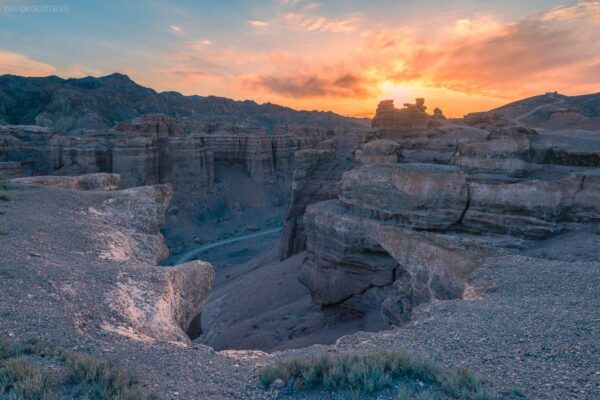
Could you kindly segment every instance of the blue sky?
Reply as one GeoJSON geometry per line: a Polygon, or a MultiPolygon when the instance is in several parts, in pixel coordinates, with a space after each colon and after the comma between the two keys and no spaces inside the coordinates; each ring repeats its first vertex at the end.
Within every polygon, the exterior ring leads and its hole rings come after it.
{"type": "Polygon", "coordinates": [[[400,102],[424,95],[454,116],[475,109],[484,109],[545,90],[558,90],[573,94],[600,90],[594,73],[600,70],[600,47],[593,38],[600,34],[600,3],[596,1],[572,2],[544,0],[538,1],[346,1],[272,0],[250,1],[58,1],[36,2],[0,0],[0,72],[36,76],[52,74],[75,77],[123,72],[142,84],[160,90],[177,90],[186,94],[219,95],[241,99],[249,98],[309,109],[329,109],[351,115],[368,115],[381,97],[391,97],[400,102]],[[59,13],[29,6],[62,6],[59,13]]]}

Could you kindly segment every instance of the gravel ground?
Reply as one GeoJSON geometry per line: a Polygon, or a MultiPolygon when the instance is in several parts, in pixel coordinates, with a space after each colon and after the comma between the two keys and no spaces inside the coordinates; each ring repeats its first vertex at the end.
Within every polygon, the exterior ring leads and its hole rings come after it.
{"type": "MultiPolygon", "coordinates": [[[[98,259],[100,233],[111,230],[109,226],[93,219],[84,211],[100,202],[107,194],[71,191],[53,188],[11,190],[7,214],[0,216],[0,225],[9,233],[0,237],[0,338],[23,338],[33,335],[45,337],[61,346],[101,357],[115,358],[137,370],[144,385],[161,399],[336,399],[352,398],[348,393],[288,393],[262,389],[256,378],[257,371],[264,365],[295,355],[311,354],[322,351],[339,352],[374,349],[385,350],[399,346],[431,357],[448,366],[467,366],[487,381],[492,391],[497,393],[517,387],[530,399],[600,399],[600,262],[593,251],[577,250],[577,257],[536,258],[514,254],[488,259],[472,278],[473,291],[470,299],[441,302],[420,307],[413,322],[401,328],[377,333],[359,333],[340,338],[335,345],[284,351],[271,354],[253,351],[215,351],[203,345],[184,346],[161,341],[147,342],[137,341],[103,330],[100,326],[109,311],[105,303],[106,293],[113,288],[119,273],[142,274],[147,266],[124,262],[119,263],[98,259]]],[[[397,398],[395,390],[379,393],[375,398],[386,399],[397,398]]],[[[598,235],[591,231],[584,237],[591,243],[598,243],[598,235]]],[[[563,254],[569,252],[569,242],[560,243],[563,254]]]]}

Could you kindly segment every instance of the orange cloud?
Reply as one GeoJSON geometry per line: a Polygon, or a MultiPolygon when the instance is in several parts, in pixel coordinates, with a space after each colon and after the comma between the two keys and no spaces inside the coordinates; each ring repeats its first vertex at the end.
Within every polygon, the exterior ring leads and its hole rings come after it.
{"type": "Polygon", "coordinates": [[[177,51],[164,56],[164,65],[150,79],[161,89],[176,89],[188,94],[202,93],[277,102],[294,107],[329,109],[343,113],[362,116],[369,115],[381,97],[397,98],[398,103],[425,95],[431,108],[439,105],[449,116],[461,116],[464,112],[488,109],[519,98],[555,90],[575,94],[600,90],[600,2],[584,2],[553,8],[546,12],[513,21],[504,21],[491,15],[468,16],[435,27],[424,34],[415,28],[396,28],[368,23],[363,15],[350,15],[328,18],[312,13],[318,8],[299,1],[281,0],[283,10],[275,20],[260,21],[255,27],[268,26],[261,35],[273,35],[281,45],[262,51],[250,50],[241,46],[207,46],[200,41],[189,43],[177,51]],[[303,37],[300,32],[311,32],[310,38],[303,37]]]}
{"type": "Polygon", "coordinates": [[[360,77],[349,73],[326,78],[315,74],[309,75],[290,75],[286,76],[266,75],[254,78],[247,79],[244,83],[247,88],[252,89],[260,88],[265,89],[277,94],[289,97],[296,98],[335,97],[345,97],[350,96],[356,99],[368,97],[370,86],[360,77]]]}
{"type": "Polygon", "coordinates": [[[0,74],[16,74],[28,76],[47,76],[56,73],[56,68],[53,66],[39,61],[33,60],[22,54],[6,51],[0,51],[0,74]]]}

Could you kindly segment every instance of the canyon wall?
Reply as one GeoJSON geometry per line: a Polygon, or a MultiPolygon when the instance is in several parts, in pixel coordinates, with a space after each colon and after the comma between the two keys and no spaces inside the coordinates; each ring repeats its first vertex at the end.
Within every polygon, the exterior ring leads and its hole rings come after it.
{"type": "Polygon", "coordinates": [[[279,174],[291,175],[294,167],[295,155],[297,151],[314,147],[323,140],[332,136],[349,134],[347,129],[334,130],[317,128],[297,127],[282,128],[271,135],[258,128],[228,126],[194,125],[186,121],[177,122],[174,118],[159,114],[152,114],[119,123],[114,129],[80,131],[76,134],[67,134],[39,126],[0,126],[0,172],[10,177],[41,175],[73,175],[102,172],[117,173],[121,175],[121,188],[160,183],[171,183],[176,191],[192,191],[212,184],[214,177],[214,162],[241,163],[253,180],[265,183],[274,181],[279,174]]]}
{"type": "Polygon", "coordinates": [[[598,178],[600,171],[600,130],[537,130],[515,124],[499,127],[495,121],[470,127],[462,121],[438,119],[434,125],[420,125],[425,110],[392,111],[393,105],[385,103],[379,108],[373,125],[377,128],[355,152],[355,163],[334,182],[336,174],[322,172],[331,170],[331,161],[322,150],[300,152],[294,184],[291,212],[285,227],[300,226],[295,237],[284,232],[280,254],[282,258],[294,253],[300,239],[305,239],[307,254],[299,279],[309,290],[313,300],[325,312],[336,310],[369,319],[374,324],[401,324],[411,319],[412,310],[419,305],[434,300],[461,298],[465,293],[469,273],[476,268],[482,255],[514,248],[526,249],[534,246],[537,241],[599,223],[600,205],[598,178]],[[325,201],[298,202],[302,185],[320,188],[316,190],[304,190],[304,194],[319,194],[323,187],[337,189],[325,191],[325,201]]]}

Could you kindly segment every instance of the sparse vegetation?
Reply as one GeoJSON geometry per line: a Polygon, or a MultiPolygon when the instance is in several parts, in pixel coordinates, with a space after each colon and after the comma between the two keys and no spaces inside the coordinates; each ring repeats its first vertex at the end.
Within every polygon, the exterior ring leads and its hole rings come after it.
{"type": "Polygon", "coordinates": [[[30,339],[25,341],[15,342],[8,342],[0,340],[0,398],[5,398],[17,400],[47,400],[60,398],[106,400],[133,400],[148,398],[137,388],[137,379],[131,371],[119,367],[115,361],[105,361],[58,349],[49,342],[36,339],[30,339]],[[51,360],[65,369],[67,379],[55,383],[43,366],[43,359],[51,360]]]}
{"type": "Polygon", "coordinates": [[[99,361],[95,359],[75,354],[63,354],[62,358],[65,362],[69,369],[69,379],[74,388],[74,398],[97,399],[119,399],[128,400],[141,399],[144,397],[136,390],[137,378],[133,373],[118,366],[115,361],[99,361]]]}
{"type": "Polygon", "coordinates": [[[10,196],[8,194],[4,193],[0,193],[0,201],[6,201],[6,202],[10,201],[10,196]]]}
{"type": "Polygon", "coordinates": [[[30,361],[22,357],[4,359],[0,364],[0,395],[9,394],[10,399],[44,400],[56,398],[50,391],[51,384],[50,379],[42,370],[30,361]]]}
{"type": "Polygon", "coordinates": [[[465,368],[447,370],[424,358],[409,354],[404,348],[392,351],[362,354],[331,355],[327,354],[314,356],[309,358],[291,358],[275,366],[268,366],[260,372],[259,379],[266,388],[277,379],[283,379],[290,389],[311,389],[322,388],[328,390],[348,390],[354,393],[372,393],[392,386],[393,381],[406,381],[421,382],[423,389],[420,394],[426,399],[430,390],[441,392],[452,398],[480,400],[491,399],[484,391],[481,381],[465,368]]]}

